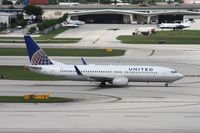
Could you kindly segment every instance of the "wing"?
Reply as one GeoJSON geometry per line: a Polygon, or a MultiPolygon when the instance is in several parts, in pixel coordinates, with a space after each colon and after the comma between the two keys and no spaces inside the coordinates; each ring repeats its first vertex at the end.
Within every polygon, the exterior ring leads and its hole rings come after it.
{"type": "Polygon", "coordinates": [[[110,82],[114,79],[111,77],[106,77],[94,76],[90,76],[87,78],[91,81],[104,82],[102,81],[106,82],[104,81],[109,82],[110,82]]]}
{"type": "Polygon", "coordinates": [[[109,82],[113,80],[113,77],[97,76],[90,76],[82,74],[81,72],[75,64],[74,66],[77,73],[77,75],[86,77],[89,81],[95,81],[100,82],[105,81],[109,82]]]}

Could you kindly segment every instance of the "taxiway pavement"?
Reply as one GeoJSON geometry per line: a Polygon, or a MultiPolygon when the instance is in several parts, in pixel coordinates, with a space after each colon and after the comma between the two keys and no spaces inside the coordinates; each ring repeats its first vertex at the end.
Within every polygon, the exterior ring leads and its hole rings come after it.
{"type": "MultiPolygon", "coordinates": [[[[0,132],[4,133],[8,132],[15,133],[62,133],[66,132],[73,133],[109,133],[178,133],[200,133],[200,88],[200,46],[196,45],[125,45],[116,40],[109,41],[103,37],[94,44],[92,44],[93,39],[88,39],[85,43],[71,44],[62,47],[78,47],[78,45],[84,47],[114,47],[127,49],[125,56],[117,57],[105,57],[101,58],[87,57],[86,60],[91,64],[119,64],[142,65],[156,65],[170,67],[175,69],[186,76],[182,79],[166,87],[161,83],[130,83],[129,87],[117,88],[113,87],[99,88],[97,83],[70,81],[28,81],[6,80],[0,80],[0,95],[22,95],[32,93],[48,93],[53,96],[72,97],[80,100],[70,103],[48,104],[32,104],[0,103],[0,132]]],[[[24,57],[0,56],[0,65],[21,65],[28,64],[28,57],[24,57]]],[[[81,64],[80,57],[50,57],[67,64],[81,64]]],[[[46,46],[55,47],[54,45],[43,44],[46,46]]],[[[13,43],[11,46],[15,46],[13,43]]]]}
{"type": "MultiPolygon", "coordinates": [[[[168,87],[164,87],[164,84],[160,83],[130,83],[129,87],[119,88],[107,87],[103,89],[99,88],[97,84],[88,82],[64,81],[26,81],[0,80],[0,91],[1,95],[22,95],[32,93],[49,93],[53,96],[71,97],[81,99],[77,102],[70,103],[48,104],[12,104],[0,103],[0,132],[34,132],[50,133],[53,132],[70,132],[74,133],[81,132],[94,132],[98,133],[103,132],[115,132],[119,133],[124,132],[147,133],[158,133],[156,132],[170,133],[191,132],[196,133],[200,131],[199,123],[200,121],[200,76],[199,78],[200,59],[198,53],[200,53],[197,49],[194,51],[190,51],[191,54],[186,55],[182,49],[183,54],[174,54],[172,50],[165,53],[157,51],[152,55],[139,55],[132,58],[130,56],[100,58],[87,58],[88,62],[100,64],[102,63],[123,64],[145,64],[166,66],[174,68],[184,74],[185,78],[172,84],[168,87]]],[[[7,62],[2,62],[2,58],[6,58],[12,62],[22,65],[24,60],[28,60],[28,57],[20,57],[18,61],[15,56],[12,60],[11,57],[0,57],[0,64],[7,62]]],[[[74,62],[80,64],[79,58],[75,57],[71,58],[55,57],[57,59],[66,63],[70,63],[74,62]]]]}

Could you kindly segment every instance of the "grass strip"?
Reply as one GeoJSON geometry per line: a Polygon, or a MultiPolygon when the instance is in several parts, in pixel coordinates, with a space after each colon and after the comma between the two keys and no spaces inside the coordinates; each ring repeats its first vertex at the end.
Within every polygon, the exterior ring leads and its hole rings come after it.
{"type": "Polygon", "coordinates": [[[55,97],[51,97],[48,99],[44,99],[40,100],[36,99],[24,100],[24,97],[22,96],[0,96],[0,103],[55,103],[70,102],[74,100],[67,98],[55,97]]]}
{"type": "Polygon", "coordinates": [[[38,81],[38,80],[42,81],[53,80],[51,81],[58,80],[62,80],[62,79],[50,76],[40,74],[32,72],[27,68],[26,68],[23,66],[0,66],[0,79],[5,78],[3,79],[14,80],[33,80],[38,81]]]}
{"type": "MultiPolygon", "coordinates": [[[[92,56],[96,57],[111,56],[120,56],[124,55],[125,51],[126,50],[113,49],[112,52],[108,52],[104,49],[44,49],[44,51],[48,54],[46,55],[53,56],[92,56]]],[[[27,50],[24,48],[1,48],[0,51],[0,56],[27,56],[27,50]]]]}
{"type": "MultiPolygon", "coordinates": [[[[54,37],[58,35],[59,34],[60,34],[65,31],[69,29],[68,27],[63,27],[59,28],[50,32],[49,32],[46,34],[44,34],[37,38],[40,40],[45,40],[54,39],[54,37]]],[[[64,39],[64,38],[63,37],[63,39],[64,39]]]]}
{"type": "MultiPolygon", "coordinates": [[[[81,39],[76,38],[78,39],[70,39],[72,38],[69,39],[65,38],[67,39],[60,39],[62,40],[57,39],[49,40],[42,40],[34,39],[38,42],[36,43],[55,43],[53,44],[58,43],[76,43],[80,41],[81,39]]],[[[23,40],[9,39],[11,40],[7,39],[5,40],[0,40],[0,43],[25,43],[25,41],[23,40]]]]}
{"type": "MultiPolygon", "coordinates": [[[[35,40],[39,43],[76,43],[82,39],[80,38],[54,38],[54,37],[63,32],[69,29],[66,27],[62,27],[58,29],[57,29],[46,34],[42,35],[39,37],[34,37],[35,40]]],[[[0,37],[0,43],[25,43],[24,38],[22,37],[0,37]]]]}
{"type": "Polygon", "coordinates": [[[160,31],[152,34],[148,36],[140,35],[126,35],[118,36],[117,39],[121,40],[122,43],[131,44],[159,44],[163,42],[167,44],[200,44],[200,31],[189,30],[185,30],[183,31],[160,31]]]}

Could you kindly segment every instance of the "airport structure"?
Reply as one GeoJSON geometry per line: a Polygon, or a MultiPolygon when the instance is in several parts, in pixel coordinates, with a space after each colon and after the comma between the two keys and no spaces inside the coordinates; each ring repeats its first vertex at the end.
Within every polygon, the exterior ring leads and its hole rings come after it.
{"type": "Polygon", "coordinates": [[[11,22],[11,21],[15,21],[16,17],[16,14],[14,13],[4,13],[0,12],[0,23],[5,23],[9,26],[11,22]]]}
{"type": "Polygon", "coordinates": [[[53,18],[57,18],[61,17],[64,13],[68,13],[70,19],[75,20],[79,20],[83,21],[87,23],[111,23],[124,24],[122,23],[129,24],[155,24],[168,23],[181,22],[185,22],[189,20],[196,23],[196,22],[200,22],[200,11],[199,13],[200,6],[176,6],[178,7],[172,6],[155,6],[149,7],[125,6],[120,7],[110,6],[102,6],[94,5],[88,6],[90,5],[84,6],[80,5],[76,7],[64,6],[58,6],[60,7],[56,9],[48,8],[44,9],[45,11],[44,16],[49,19],[53,18]]]}
{"type": "Polygon", "coordinates": [[[186,4],[200,4],[200,0],[184,0],[182,1],[186,4]]]}
{"type": "MultiPolygon", "coordinates": [[[[83,21],[87,23],[102,23],[131,24],[157,24],[166,23],[185,22],[189,20],[195,23],[200,23],[200,6],[196,5],[181,5],[177,6],[171,5],[160,5],[145,7],[141,7],[134,5],[121,6],[105,5],[97,5],[91,4],[83,5],[81,4],[74,7],[73,7],[69,5],[46,5],[40,6],[43,8],[44,12],[43,18],[48,19],[52,19],[62,17],[63,14],[68,13],[69,18],[73,20],[79,20],[83,21]]],[[[15,9],[18,13],[20,9],[22,11],[23,7],[17,6],[16,5],[14,11],[15,9]]],[[[11,9],[6,9],[2,6],[0,13],[1,12],[3,12],[11,9]]]]}
{"type": "Polygon", "coordinates": [[[105,9],[103,10],[93,10],[74,12],[69,12],[69,17],[73,20],[79,20],[84,21],[87,23],[117,23],[136,24],[158,24],[163,23],[180,22],[184,22],[188,20],[200,19],[199,14],[199,12],[189,11],[180,10],[176,10],[170,11],[172,10],[156,11],[147,10],[145,11],[123,10],[105,9]]]}

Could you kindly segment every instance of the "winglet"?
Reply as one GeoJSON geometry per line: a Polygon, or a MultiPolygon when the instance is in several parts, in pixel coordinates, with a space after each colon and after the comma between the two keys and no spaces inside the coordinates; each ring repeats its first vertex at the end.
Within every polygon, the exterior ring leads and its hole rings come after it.
{"type": "Polygon", "coordinates": [[[87,65],[87,64],[83,57],[81,57],[81,58],[83,65],[87,65]]]}
{"type": "Polygon", "coordinates": [[[77,75],[83,75],[80,71],[76,65],[74,65],[75,69],[77,73],[77,75]]]}

